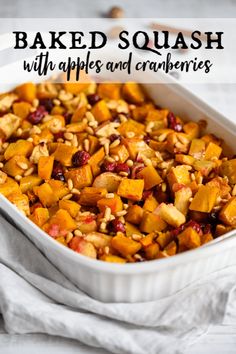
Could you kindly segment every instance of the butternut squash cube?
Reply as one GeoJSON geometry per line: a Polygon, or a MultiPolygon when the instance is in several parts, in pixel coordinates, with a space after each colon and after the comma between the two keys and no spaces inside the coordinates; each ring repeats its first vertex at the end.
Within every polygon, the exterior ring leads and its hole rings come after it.
{"type": "Polygon", "coordinates": [[[205,159],[208,160],[212,160],[210,159],[215,158],[219,159],[222,152],[222,148],[216,144],[212,142],[210,142],[207,147],[205,153],[205,159]]]}
{"type": "Polygon", "coordinates": [[[163,220],[168,224],[172,226],[177,228],[178,227],[186,222],[186,218],[185,217],[173,204],[168,204],[162,203],[157,207],[156,211],[161,218],[163,220]]]}
{"type": "Polygon", "coordinates": [[[138,252],[141,248],[141,244],[140,243],[126,237],[118,236],[116,236],[112,238],[111,242],[111,246],[123,256],[126,257],[131,256],[138,252]]]}
{"type": "Polygon", "coordinates": [[[117,194],[122,197],[136,201],[138,201],[142,199],[142,195],[144,187],[144,180],[138,179],[134,180],[128,179],[123,179],[120,184],[118,188],[117,194]]]}
{"type": "Polygon", "coordinates": [[[184,215],[186,216],[187,215],[190,202],[189,200],[192,196],[192,190],[188,187],[184,187],[175,192],[175,197],[174,204],[177,209],[184,215]]]}
{"type": "Polygon", "coordinates": [[[123,204],[120,197],[119,196],[115,194],[113,198],[103,198],[99,200],[98,199],[97,206],[99,208],[100,212],[104,212],[107,206],[108,207],[111,209],[112,214],[114,214],[122,210],[123,210],[123,204]]]}
{"type": "Polygon", "coordinates": [[[20,99],[21,100],[26,101],[31,103],[36,97],[36,85],[30,82],[29,83],[25,83],[17,87],[16,90],[15,90],[20,99]]]}
{"type": "Polygon", "coordinates": [[[181,154],[176,154],[175,157],[176,162],[180,162],[179,163],[192,166],[194,164],[195,160],[195,158],[193,156],[181,154]]]}
{"type": "Polygon", "coordinates": [[[93,177],[90,165],[89,166],[88,164],[81,167],[73,169],[65,173],[65,176],[66,180],[71,179],[72,179],[74,187],[75,188],[80,189],[91,185],[93,180],[93,177]]]}
{"type": "Polygon", "coordinates": [[[126,262],[126,260],[125,259],[115,255],[105,255],[105,254],[101,256],[100,259],[104,261],[114,263],[118,263],[125,264],[126,262]]]}
{"type": "Polygon", "coordinates": [[[119,100],[121,97],[121,85],[120,83],[116,83],[104,82],[105,83],[100,83],[98,86],[98,95],[102,98],[114,100],[119,100]]]}
{"type": "Polygon", "coordinates": [[[128,212],[126,216],[126,221],[127,221],[134,224],[139,225],[141,223],[143,215],[143,210],[140,206],[136,205],[132,205],[128,208],[128,212]]]}
{"type": "Polygon", "coordinates": [[[207,234],[200,235],[201,243],[201,245],[203,245],[213,240],[213,237],[211,233],[207,233],[207,234]]]}
{"type": "Polygon", "coordinates": [[[143,207],[143,211],[144,210],[152,212],[157,208],[158,204],[157,200],[156,199],[153,195],[149,195],[145,200],[143,207]]]}
{"type": "Polygon", "coordinates": [[[29,216],[30,215],[29,200],[27,196],[27,195],[20,193],[13,193],[8,196],[8,200],[13,204],[21,211],[27,216],[29,216]]]}
{"type": "Polygon", "coordinates": [[[143,103],[145,100],[145,96],[141,86],[134,82],[128,82],[124,84],[122,88],[122,93],[125,99],[127,99],[130,103],[139,104],[143,103]]]}
{"type": "Polygon", "coordinates": [[[107,106],[106,102],[103,100],[101,100],[95,104],[92,109],[91,112],[94,116],[96,120],[100,123],[111,119],[112,117],[110,111],[107,106]]]}
{"type": "Polygon", "coordinates": [[[189,151],[189,155],[194,157],[196,159],[200,159],[204,157],[205,151],[205,142],[201,139],[193,139],[191,143],[189,151]]]}
{"type": "Polygon", "coordinates": [[[69,213],[69,212],[63,209],[59,209],[56,213],[56,214],[52,216],[49,222],[50,225],[54,224],[58,225],[60,230],[64,230],[71,231],[75,230],[77,228],[77,224],[76,223],[72,218],[69,213]]]}
{"type": "Polygon", "coordinates": [[[99,146],[99,142],[98,138],[92,135],[90,135],[88,136],[89,144],[89,154],[92,155],[96,152],[99,146]]]}
{"type": "Polygon", "coordinates": [[[124,137],[123,142],[127,149],[132,160],[135,160],[139,152],[149,158],[152,157],[153,157],[153,152],[155,156],[155,152],[141,139],[137,138],[125,138],[124,137]]]}
{"type": "Polygon", "coordinates": [[[77,150],[77,148],[72,146],[68,146],[68,145],[62,143],[58,143],[56,149],[52,155],[56,161],[58,161],[65,166],[71,166],[72,164],[71,160],[72,158],[72,157],[77,150]]]}
{"type": "Polygon", "coordinates": [[[13,156],[17,155],[21,155],[26,157],[30,155],[33,149],[33,144],[30,142],[29,141],[20,139],[14,143],[10,143],[5,151],[4,156],[5,159],[8,160],[12,158],[13,156]]]}
{"type": "Polygon", "coordinates": [[[14,103],[13,104],[13,113],[17,116],[23,119],[26,119],[30,112],[31,107],[32,107],[30,103],[26,102],[16,102],[14,103]]]}
{"type": "Polygon", "coordinates": [[[69,193],[69,190],[67,186],[64,182],[58,180],[50,179],[48,182],[57,200],[61,199],[62,198],[69,193]]]}
{"type": "Polygon", "coordinates": [[[236,184],[236,159],[230,159],[232,160],[224,161],[222,164],[220,168],[220,172],[221,176],[225,176],[228,177],[230,185],[231,184],[236,184]]]}
{"type": "Polygon", "coordinates": [[[217,187],[213,187],[205,185],[206,186],[202,185],[198,190],[193,199],[189,207],[190,210],[192,210],[201,212],[210,213],[212,210],[215,204],[216,200],[220,193],[220,191],[217,187]]]}
{"type": "Polygon", "coordinates": [[[106,196],[107,192],[107,190],[103,188],[87,187],[85,187],[81,192],[80,199],[79,197],[79,202],[81,205],[88,206],[96,206],[98,201],[106,196]]]}
{"type": "Polygon", "coordinates": [[[54,156],[42,156],[39,158],[38,167],[38,174],[40,178],[47,180],[51,178],[52,170],[53,170],[54,156]]]}
{"type": "Polygon", "coordinates": [[[175,241],[170,242],[166,247],[165,250],[168,255],[171,256],[175,255],[177,252],[177,246],[175,241]]]}
{"type": "Polygon", "coordinates": [[[103,147],[97,151],[97,152],[92,155],[88,162],[89,165],[91,166],[92,172],[95,178],[98,174],[99,174],[100,170],[99,164],[101,163],[105,156],[105,152],[103,147]]]}
{"type": "Polygon", "coordinates": [[[143,237],[140,241],[140,242],[144,248],[145,247],[146,247],[152,244],[153,240],[156,235],[154,232],[151,233],[143,237]]]}
{"type": "Polygon", "coordinates": [[[69,200],[60,200],[59,203],[59,209],[63,209],[68,211],[72,218],[75,218],[77,215],[81,207],[77,202],[69,200]]]}
{"type": "Polygon", "coordinates": [[[155,168],[151,165],[149,165],[142,169],[137,175],[138,178],[143,179],[144,179],[144,189],[148,190],[161,183],[162,181],[162,179],[155,168]]]}
{"type": "Polygon", "coordinates": [[[132,119],[129,119],[125,122],[120,124],[120,125],[117,130],[118,130],[121,135],[125,136],[127,132],[132,132],[137,136],[138,136],[144,133],[145,128],[144,124],[138,122],[132,119]]]}
{"type": "Polygon", "coordinates": [[[149,233],[156,232],[164,230],[167,226],[166,222],[158,215],[157,215],[153,213],[145,212],[143,215],[142,221],[140,225],[140,229],[142,232],[149,233]]]}
{"type": "Polygon", "coordinates": [[[5,195],[3,196],[8,197],[10,194],[17,193],[21,192],[20,188],[17,182],[13,179],[9,177],[7,177],[6,181],[2,184],[0,184],[0,194],[5,195]]]}
{"type": "Polygon", "coordinates": [[[110,149],[110,155],[114,155],[118,156],[119,160],[116,162],[124,163],[129,157],[129,153],[125,146],[123,145],[118,145],[117,147],[111,148],[110,149]]]}
{"type": "Polygon", "coordinates": [[[160,250],[160,248],[158,244],[157,243],[153,243],[146,247],[144,253],[145,251],[145,255],[148,260],[151,260],[156,259],[157,256],[160,250]]]}
{"type": "Polygon", "coordinates": [[[20,181],[20,188],[22,193],[25,193],[32,190],[33,188],[34,187],[40,185],[40,184],[42,181],[42,180],[39,176],[35,175],[29,175],[31,176],[22,177],[20,181]]]}
{"type": "Polygon", "coordinates": [[[232,226],[236,226],[236,197],[233,197],[224,205],[219,214],[219,219],[224,223],[227,225],[232,226]]]}
{"type": "Polygon", "coordinates": [[[172,232],[160,232],[158,235],[157,239],[156,237],[156,242],[159,244],[162,249],[164,249],[172,240],[173,242],[174,236],[170,233],[172,232]]]}
{"type": "Polygon", "coordinates": [[[190,183],[191,181],[190,174],[188,170],[185,165],[181,165],[171,168],[171,169],[167,176],[168,182],[170,186],[171,190],[175,183],[182,184],[184,184],[185,185],[190,183]]]}
{"type": "Polygon", "coordinates": [[[185,124],[184,123],[183,130],[191,139],[195,139],[199,137],[200,132],[200,128],[198,124],[194,122],[189,122],[185,124]]]}
{"type": "Polygon", "coordinates": [[[219,188],[220,192],[220,196],[223,198],[226,198],[231,190],[231,188],[227,182],[226,180],[221,177],[217,176],[209,181],[206,185],[213,187],[215,187],[219,188]]]}
{"type": "Polygon", "coordinates": [[[208,176],[212,170],[215,166],[215,163],[213,161],[197,160],[196,160],[193,165],[193,166],[195,170],[200,172],[202,176],[208,176]]]}
{"type": "Polygon", "coordinates": [[[128,237],[132,237],[133,234],[142,235],[139,229],[134,225],[128,222],[126,222],[125,225],[126,236],[128,237]]]}
{"type": "Polygon", "coordinates": [[[84,117],[87,110],[86,105],[83,106],[79,106],[75,111],[72,116],[71,121],[71,123],[81,122],[84,117]]]}
{"type": "Polygon", "coordinates": [[[30,163],[28,159],[24,156],[18,155],[16,155],[14,156],[6,162],[2,170],[10,176],[14,177],[18,175],[23,175],[24,172],[30,167],[30,163]],[[25,165],[25,168],[20,167],[20,165],[25,165]]]}
{"type": "Polygon", "coordinates": [[[200,246],[201,245],[201,241],[200,236],[192,227],[187,227],[183,232],[178,235],[179,246],[187,249],[192,249],[200,246]]]}
{"type": "Polygon", "coordinates": [[[40,201],[43,205],[45,207],[49,207],[56,203],[58,199],[57,198],[53,192],[52,188],[50,186],[48,183],[44,183],[35,189],[35,193],[38,197],[40,201]]]}
{"type": "Polygon", "coordinates": [[[47,208],[36,208],[31,216],[29,217],[31,221],[32,221],[37,225],[40,227],[41,227],[48,221],[49,217],[49,212],[47,208]]]}

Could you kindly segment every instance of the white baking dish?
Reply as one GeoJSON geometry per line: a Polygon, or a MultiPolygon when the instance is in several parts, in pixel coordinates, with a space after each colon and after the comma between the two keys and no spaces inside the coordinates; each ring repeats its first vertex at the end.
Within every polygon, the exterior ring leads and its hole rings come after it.
{"type": "MultiPolygon", "coordinates": [[[[205,246],[169,258],[133,264],[120,264],[108,263],[88,258],[75,252],[55,241],[24,216],[6,199],[0,195],[0,210],[15,223],[60,271],[82,290],[97,299],[106,302],[138,302],[154,300],[172,294],[205,275],[236,263],[236,237],[227,238],[223,236],[205,246]]],[[[144,85],[146,90],[158,105],[169,108],[176,114],[187,120],[190,119],[195,121],[205,118],[208,123],[208,130],[222,138],[227,142],[228,150],[232,152],[236,137],[236,129],[234,124],[196,97],[173,80],[169,78],[170,84],[144,85]]],[[[16,75],[20,75],[14,69],[14,64],[4,69],[5,75],[11,70],[16,75]]],[[[11,87],[0,87],[0,93],[11,87]]],[[[158,74],[158,80],[162,81],[163,75],[158,74]]],[[[228,236],[233,236],[236,232],[232,231],[228,236]]],[[[138,76],[136,81],[141,80],[138,76]]]]}

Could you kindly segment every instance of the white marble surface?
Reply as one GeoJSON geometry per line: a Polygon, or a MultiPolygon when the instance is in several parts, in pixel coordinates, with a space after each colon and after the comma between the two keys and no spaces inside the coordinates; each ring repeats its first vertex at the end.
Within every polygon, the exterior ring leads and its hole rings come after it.
{"type": "MultiPolygon", "coordinates": [[[[109,7],[117,4],[123,7],[126,11],[126,17],[236,17],[236,1],[232,0],[158,0],[120,0],[119,1],[102,0],[14,0],[0,0],[0,17],[97,17],[106,12],[109,7]]],[[[5,332],[2,319],[0,317],[0,353],[7,354],[29,354],[34,353],[41,354],[58,354],[62,353],[71,354],[79,353],[92,354],[106,354],[104,351],[85,347],[75,341],[41,335],[9,335],[5,332]]],[[[230,354],[236,353],[236,326],[222,326],[221,324],[212,327],[207,335],[201,338],[189,348],[186,354],[230,354]]],[[[224,114],[235,121],[235,107],[236,85],[195,85],[190,88],[197,94],[224,114]]]]}

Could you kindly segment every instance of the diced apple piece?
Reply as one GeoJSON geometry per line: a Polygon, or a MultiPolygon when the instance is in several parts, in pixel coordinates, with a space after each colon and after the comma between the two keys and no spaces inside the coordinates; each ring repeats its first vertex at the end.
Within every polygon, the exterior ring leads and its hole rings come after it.
{"type": "Polygon", "coordinates": [[[173,204],[169,204],[161,203],[157,208],[155,212],[153,213],[157,213],[161,218],[163,220],[168,224],[176,228],[180,226],[186,222],[186,218],[185,217],[173,204]]]}
{"type": "Polygon", "coordinates": [[[112,236],[107,235],[103,233],[97,232],[92,232],[87,234],[85,234],[87,235],[83,238],[87,241],[92,243],[97,249],[105,247],[109,245],[111,241],[112,237],[112,236]]]}
{"type": "Polygon", "coordinates": [[[113,198],[104,198],[100,199],[97,203],[97,206],[101,212],[104,212],[107,206],[108,207],[111,209],[112,214],[114,214],[122,210],[123,210],[123,204],[120,197],[119,196],[115,194],[113,198]]]}
{"type": "Polygon", "coordinates": [[[92,109],[91,112],[94,116],[96,120],[100,123],[111,119],[112,117],[110,112],[105,101],[103,100],[101,100],[95,104],[92,109]]]}
{"type": "Polygon", "coordinates": [[[0,122],[0,133],[3,134],[6,139],[7,139],[17,130],[20,125],[21,121],[21,119],[15,115],[11,113],[9,113],[1,117],[0,122]]]}
{"type": "Polygon", "coordinates": [[[166,222],[158,215],[157,215],[153,213],[145,212],[143,216],[142,222],[141,222],[140,226],[140,230],[143,232],[147,233],[156,232],[164,230],[167,226],[166,222]]]}
{"type": "Polygon", "coordinates": [[[119,160],[117,160],[117,162],[124,163],[129,157],[129,153],[125,146],[123,145],[119,145],[117,147],[111,148],[110,149],[110,155],[118,156],[119,160]]]}
{"type": "Polygon", "coordinates": [[[31,221],[32,221],[37,225],[40,227],[41,227],[48,221],[49,217],[49,212],[47,208],[42,208],[38,207],[40,208],[36,208],[33,213],[30,217],[31,221]]]}
{"type": "Polygon", "coordinates": [[[143,179],[144,179],[144,187],[146,190],[150,189],[159,184],[162,182],[162,179],[156,170],[152,165],[149,165],[142,169],[137,175],[138,178],[143,179]]]}
{"type": "Polygon", "coordinates": [[[138,201],[142,199],[142,195],[144,187],[144,180],[138,179],[134,180],[128,179],[123,179],[120,184],[118,188],[117,194],[122,197],[136,201],[138,201]]]}
{"type": "Polygon", "coordinates": [[[28,159],[24,156],[18,155],[16,155],[6,162],[3,168],[3,171],[7,173],[10,176],[14,177],[18,175],[23,175],[24,172],[30,167],[30,163],[28,159]],[[19,167],[21,166],[25,166],[25,168],[19,167]]]}
{"type": "Polygon", "coordinates": [[[201,241],[200,236],[192,227],[187,227],[183,232],[178,235],[179,246],[187,249],[192,249],[200,246],[201,245],[201,241]]]}
{"type": "Polygon", "coordinates": [[[93,177],[90,165],[88,165],[88,164],[81,167],[73,169],[65,173],[65,176],[66,180],[71,179],[73,182],[73,186],[78,189],[92,185],[93,177]]]}
{"type": "Polygon", "coordinates": [[[126,220],[131,223],[138,225],[141,223],[143,215],[143,210],[140,206],[136,205],[132,205],[128,208],[128,212],[126,216],[126,220]]]}
{"type": "Polygon", "coordinates": [[[205,153],[205,159],[207,160],[211,160],[213,158],[219,159],[222,152],[222,148],[216,144],[212,142],[210,142],[207,147],[205,153]]]}
{"type": "Polygon", "coordinates": [[[224,176],[228,177],[229,181],[229,183],[234,184],[236,184],[236,159],[230,159],[232,160],[224,161],[222,164],[220,168],[220,173],[224,178],[224,176]]]}
{"type": "Polygon", "coordinates": [[[40,184],[42,181],[42,180],[39,176],[35,175],[29,175],[31,176],[22,177],[20,181],[20,188],[22,192],[23,193],[27,193],[25,192],[30,191],[34,188],[33,187],[40,185],[40,184]]]}
{"type": "Polygon", "coordinates": [[[190,202],[189,200],[192,196],[192,190],[188,187],[184,187],[175,192],[175,197],[174,204],[177,209],[184,215],[186,216],[187,215],[190,202]]]}
{"type": "Polygon", "coordinates": [[[21,140],[21,139],[13,143],[9,144],[6,150],[5,149],[4,158],[7,160],[11,159],[13,156],[17,155],[21,155],[26,157],[30,155],[33,149],[33,144],[30,142],[26,140],[21,140]]]}
{"type": "Polygon", "coordinates": [[[215,187],[206,186],[202,185],[198,190],[193,199],[189,207],[190,210],[198,211],[201,212],[210,213],[212,210],[215,204],[216,200],[220,193],[220,192],[219,188],[215,187]]]}
{"type": "Polygon", "coordinates": [[[158,204],[158,203],[155,197],[152,194],[148,196],[145,200],[143,207],[144,210],[152,212],[157,208],[158,204]]]}
{"type": "Polygon", "coordinates": [[[141,88],[141,86],[134,82],[128,82],[123,85],[122,90],[123,95],[130,103],[139,104],[143,103],[145,100],[145,96],[141,88]]]}
{"type": "Polygon", "coordinates": [[[54,156],[42,156],[39,158],[38,167],[38,175],[43,179],[47,180],[51,178],[52,170],[53,170],[54,156]]]}
{"type": "Polygon", "coordinates": [[[236,197],[233,197],[224,205],[219,214],[219,219],[224,223],[227,225],[232,226],[236,226],[236,197]]]}
{"type": "Polygon", "coordinates": [[[189,151],[189,155],[193,156],[196,159],[200,159],[204,157],[205,149],[205,142],[201,139],[193,139],[191,143],[189,151]]]}
{"type": "Polygon", "coordinates": [[[176,183],[183,184],[185,185],[190,183],[191,181],[190,174],[188,170],[185,165],[182,165],[171,168],[171,169],[167,176],[168,182],[172,190],[173,185],[176,183]]]}
{"type": "Polygon", "coordinates": [[[120,263],[125,264],[126,262],[126,260],[125,259],[115,255],[105,255],[105,254],[101,256],[100,259],[107,262],[116,263],[120,263]]]}
{"type": "Polygon", "coordinates": [[[98,174],[99,174],[100,170],[99,164],[101,163],[105,156],[104,148],[102,146],[96,153],[92,155],[88,162],[89,165],[91,166],[92,172],[95,178],[98,174]]]}
{"type": "Polygon", "coordinates": [[[120,183],[122,179],[122,177],[117,175],[117,174],[110,172],[105,172],[96,177],[93,183],[93,187],[98,188],[104,188],[109,192],[116,192],[120,183]]]}
{"type": "Polygon", "coordinates": [[[96,231],[97,229],[96,217],[93,215],[80,215],[76,217],[77,223],[77,228],[84,234],[90,233],[96,231]]]}
{"type": "Polygon", "coordinates": [[[80,237],[75,236],[70,242],[69,245],[70,248],[76,252],[88,257],[95,259],[97,258],[97,252],[95,248],[92,243],[89,242],[80,237]]]}
{"type": "Polygon", "coordinates": [[[5,182],[6,183],[0,184],[0,194],[5,195],[3,196],[8,197],[10,194],[17,193],[21,192],[20,188],[17,182],[13,179],[9,177],[8,176],[5,182]]]}
{"type": "MultiPolygon", "coordinates": [[[[60,115],[50,115],[51,119],[48,120],[41,125],[41,129],[48,129],[51,133],[55,134],[61,132],[65,127],[65,120],[64,116],[60,115]]],[[[69,131],[69,129],[67,126],[67,131],[69,131]]]]}
{"type": "Polygon", "coordinates": [[[81,207],[77,202],[69,200],[60,200],[59,203],[59,208],[62,209],[67,210],[73,219],[74,218],[77,216],[77,215],[81,207]]]}
{"type": "Polygon", "coordinates": [[[6,173],[0,170],[0,185],[5,183],[6,182],[8,177],[6,173]]]}
{"type": "Polygon", "coordinates": [[[141,248],[141,244],[140,243],[126,237],[120,236],[116,236],[112,238],[111,243],[112,247],[119,252],[122,256],[126,257],[131,256],[138,252],[141,248]]]}
{"type": "Polygon", "coordinates": [[[213,161],[197,160],[196,160],[193,165],[194,169],[197,171],[201,172],[202,176],[208,176],[209,174],[215,166],[215,163],[213,161]]]}
{"type": "Polygon", "coordinates": [[[96,206],[98,201],[106,196],[107,192],[107,190],[103,188],[89,187],[85,187],[81,192],[80,196],[79,201],[80,204],[86,206],[96,206]]]}
{"type": "Polygon", "coordinates": [[[77,150],[77,148],[72,146],[69,146],[65,144],[61,143],[57,144],[57,147],[52,156],[54,156],[55,160],[60,162],[65,166],[70,166],[72,165],[71,161],[72,157],[77,150]]]}
{"type": "Polygon", "coordinates": [[[13,204],[21,211],[26,215],[29,216],[30,212],[29,204],[29,200],[27,196],[27,195],[20,193],[13,193],[8,196],[8,200],[13,204]]]}

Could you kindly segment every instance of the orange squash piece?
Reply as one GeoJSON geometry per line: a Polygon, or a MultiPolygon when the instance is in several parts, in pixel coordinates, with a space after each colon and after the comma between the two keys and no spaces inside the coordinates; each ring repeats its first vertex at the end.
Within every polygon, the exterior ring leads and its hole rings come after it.
{"type": "Polygon", "coordinates": [[[100,170],[99,164],[101,163],[105,156],[105,152],[103,147],[97,151],[97,152],[92,155],[88,162],[88,163],[91,167],[94,178],[95,177],[99,174],[100,170]]]}
{"type": "Polygon", "coordinates": [[[68,211],[63,209],[59,209],[56,213],[57,214],[53,215],[49,221],[50,226],[51,225],[54,224],[58,225],[60,230],[64,230],[71,231],[75,230],[77,228],[77,224],[76,223],[72,218],[68,211]]]}
{"type": "Polygon", "coordinates": [[[127,221],[134,224],[139,225],[141,223],[143,215],[143,210],[140,206],[136,205],[132,205],[128,208],[128,212],[126,216],[126,221],[127,221]]]}
{"type": "Polygon", "coordinates": [[[114,214],[122,210],[123,210],[123,204],[120,197],[119,196],[115,194],[113,198],[103,198],[99,200],[98,199],[97,206],[99,208],[100,212],[104,212],[107,206],[108,207],[111,209],[112,214],[114,214]]]}
{"type": "Polygon", "coordinates": [[[24,172],[30,167],[30,163],[28,159],[24,156],[18,155],[16,155],[14,156],[6,162],[2,170],[10,176],[14,177],[18,175],[23,175],[24,172]],[[20,164],[24,164],[21,166],[25,165],[25,168],[20,167],[20,164]]]}
{"type": "Polygon", "coordinates": [[[49,207],[56,203],[58,200],[52,189],[48,183],[45,183],[39,186],[34,189],[36,194],[43,205],[45,207],[49,207]]]}
{"type": "Polygon", "coordinates": [[[148,190],[161,183],[162,181],[162,179],[155,168],[151,165],[149,165],[142,169],[137,175],[137,177],[141,179],[143,178],[144,180],[144,189],[148,190]]]}
{"type": "Polygon", "coordinates": [[[201,245],[201,241],[200,236],[192,227],[187,227],[183,232],[178,235],[179,246],[188,249],[192,249],[200,246],[201,245]]]}
{"type": "Polygon", "coordinates": [[[72,179],[74,187],[75,188],[80,189],[86,187],[91,186],[93,179],[92,171],[90,165],[89,166],[88,164],[81,167],[73,169],[65,173],[65,176],[66,180],[71,179],[72,179]]]}
{"type": "Polygon", "coordinates": [[[26,119],[30,112],[31,107],[32,107],[30,103],[26,102],[16,102],[14,103],[13,104],[13,113],[17,116],[23,119],[26,119]]]}
{"type": "Polygon", "coordinates": [[[32,221],[37,225],[40,227],[41,227],[48,221],[49,217],[49,212],[47,208],[41,208],[39,207],[34,210],[33,214],[29,217],[31,221],[32,221]]]}
{"type": "Polygon", "coordinates": [[[156,232],[164,230],[167,226],[166,222],[162,219],[161,218],[160,216],[153,213],[145,212],[143,216],[142,221],[140,225],[140,229],[142,232],[149,233],[156,232]]]}
{"type": "Polygon", "coordinates": [[[16,90],[15,90],[20,99],[21,100],[26,101],[32,103],[32,102],[36,97],[36,85],[30,82],[29,83],[25,83],[17,87],[16,90]]]}
{"type": "Polygon", "coordinates": [[[95,104],[92,109],[91,112],[94,116],[96,120],[100,123],[111,119],[112,117],[110,111],[107,106],[106,102],[103,100],[101,100],[95,104]]]}
{"type": "Polygon", "coordinates": [[[141,86],[136,83],[132,82],[128,82],[124,84],[122,88],[122,93],[125,99],[127,99],[130,103],[139,104],[143,103],[145,100],[145,96],[143,91],[141,88],[141,86]]]}
{"type": "Polygon", "coordinates": [[[77,150],[77,148],[72,146],[68,146],[68,145],[62,143],[58,143],[56,149],[52,154],[55,159],[55,160],[60,162],[65,166],[71,166],[72,164],[71,160],[72,158],[72,157],[77,150]]]}
{"type": "Polygon", "coordinates": [[[98,94],[101,98],[105,99],[118,100],[121,98],[121,85],[120,83],[116,83],[104,82],[105,83],[100,83],[98,86],[98,94]]]}
{"type": "Polygon", "coordinates": [[[126,237],[118,236],[116,236],[112,238],[111,242],[111,246],[123,256],[126,257],[131,256],[138,252],[141,248],[141,244],[140,243],[126,237]]]}
{"type": "Polygon", "coordinates": [[[122,197],[136,201],[138,201],[142,199],[142,195],[144,187],[144,180],[140,179],[133,180],[129,179],[123,179],[120,184],[117,191],[117,194],[122,197]]]}
{"type": "Polygon", "coordinates": [[[17,182],[13,179],[9,177],[7,177],[7,179],[4,184],[0,184],[0,194],[5,195],[3,196],[8,197],[10,194],[17,193],[21,192],[20,188],[17,182]]]}
{"type": "Polygon", "coordinates": [[[30,141],[20,139],[13,143],[10,143],[5,151],[4,156],[5,159],[8,160],[12,158],[13,156],[17,155],[21,155],[26,156],[26,157],[30,155],[33,149],[33,145],[30,141]]]}
{"type": "Polygon", "coordinates": [[[38,167],[38,176],[43,179],[47,180],[51,178],[52,170],[53,170],[54,156],[42,156],[39,158],[38,167]]]}
{"type": "Polygon", "coordinates": [[[59,203],[59,209],[63,209],[68,211],[72,218],[75,218],[77,215],[81,207],[77,202],[70,200],[60,200],[59,203]]]}
{"type": "Polygon", "coordinates": [[[108,191],[104,188],[86,187],[81,191],[79,202],[80,204],[86,206],[96,206],[98,201],[106,196],[107,192],[108,191]]]}
{"type": "Polygon", "coordinates": [[[129,157],[129,153],[125,146],[123,145],[119,145],[117,147],[111,148],[110,149],[110,153],[111,157],[113,155],[118,156],[119,160],[117,160],[117,162],[124,163],[129,157]]]}
{"type": "Polygon", "coordinates": [[[37,175],[29,175],[31,176],[26,176],[21,178],[20,183],[20,188],[22,193],[25,193],[32,190],[33,188],[34,187],[40,185],[40,184],[42,181],[42,179],[37,175]]]}
{"type": "Polygon", "coordinates": [[[210,213],[212,210],[215,204],[216,200],[220,193],[220,191],[217,187],[213,187],[205,185],[202,185],[198,190],[193,199],[189,207],[190,210],[198,211],[201,212],[210,213]]]}
{"type": "Polygon", "coordinates": [[[219,214],[219,219],[224,223],[227,225],[232,226],[236,226],[236,197],[233,197],[224,205],[219,214]]]}

